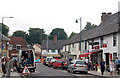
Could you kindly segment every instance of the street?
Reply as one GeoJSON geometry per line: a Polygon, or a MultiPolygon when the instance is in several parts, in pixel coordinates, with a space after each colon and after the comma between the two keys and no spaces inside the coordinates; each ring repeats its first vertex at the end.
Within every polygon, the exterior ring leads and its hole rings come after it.
{"type": "MultiPolygon", "coordinates": [[[[96,76],[91,75],[87,74],[83,74],[77,73],[73,74],[71,73],[67,73],[67,71],[59,69],[53,69],[51,66],[51,68],[47,66],[42,65],[44,64],[38,63],[37,62],[36,71],[32,73],[31,73],[30,77],[33,76],[31,77],[35,76],[33,77],[45,76],[52,77],[50,76],[55,77],[70,77],[68,78],[73,77],[71,78],[76,77],[83,77],[81,78],[85,77],[83,78],[89,78],[87,77],[92,78],[96,78],[96,76]]],[[[97,78],[99,78],[98,76],[97,78]]]]}

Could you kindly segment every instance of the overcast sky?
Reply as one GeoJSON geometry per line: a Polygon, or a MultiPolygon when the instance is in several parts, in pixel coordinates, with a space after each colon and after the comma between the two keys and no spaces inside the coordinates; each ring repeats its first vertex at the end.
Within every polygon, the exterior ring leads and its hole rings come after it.
{"type": "Polygon", "coordinates": [[[75,23],[75,20],[80,18],[81,16],[82,18],[82,30],[86,24],[86,22],[90,22],[94,24],[99,25],[101,21],[101,13],[104,12],[109,12],[116,13],[118,10],[118,4],[119,0],[0,0],[0,22],[2,21],[2,17],[12,16],[15,18],[5,18],[4,20],[4,24],[8,26],[9,26],[10,31],[9,34],[11,34],[15,31],[18,30],[22,30],[27,32],[27,31],[30,27],[33,28],[37,28],[35,27],[42,28],[45,30],[46,34],[48,34],[53,30],[51,29],[58,28],[63,28],[69,36],[72,31],[78,33],[80,30],[80,24],[75,23]]]}

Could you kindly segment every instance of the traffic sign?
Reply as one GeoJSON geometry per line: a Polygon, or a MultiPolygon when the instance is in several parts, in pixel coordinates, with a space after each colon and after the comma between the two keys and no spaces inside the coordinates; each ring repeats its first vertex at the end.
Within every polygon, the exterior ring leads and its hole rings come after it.
{"type": "Polygon", "coordinates": [[[25,64],[25,66],[23,70],[22,74],[30,74],[30,72],[27,66],[25,64]]]}

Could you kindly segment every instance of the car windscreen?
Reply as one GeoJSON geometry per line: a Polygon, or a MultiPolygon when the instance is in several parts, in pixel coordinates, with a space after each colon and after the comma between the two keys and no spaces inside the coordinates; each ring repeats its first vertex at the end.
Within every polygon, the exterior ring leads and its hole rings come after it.
{"type": "Polygon", "coordinates": [[[81,65],[85,64],[84,61],[76,61],[76,64],[83,64],[81,65]]]}

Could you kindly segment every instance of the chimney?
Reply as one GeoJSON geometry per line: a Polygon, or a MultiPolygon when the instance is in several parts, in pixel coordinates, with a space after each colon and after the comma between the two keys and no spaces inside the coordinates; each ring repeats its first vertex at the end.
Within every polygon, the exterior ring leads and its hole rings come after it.
{"type": "Polygon", "coordinates": [[[54,42],[57,42],[57,35],[54,35],[54,42]]]}
{"type": "Polygon", "coordinates": [[[109,13],[103,12],[101,18],[101,22],[103,22],[107,17],[112,15],[112,13],[110,11],[109,13]]]}

